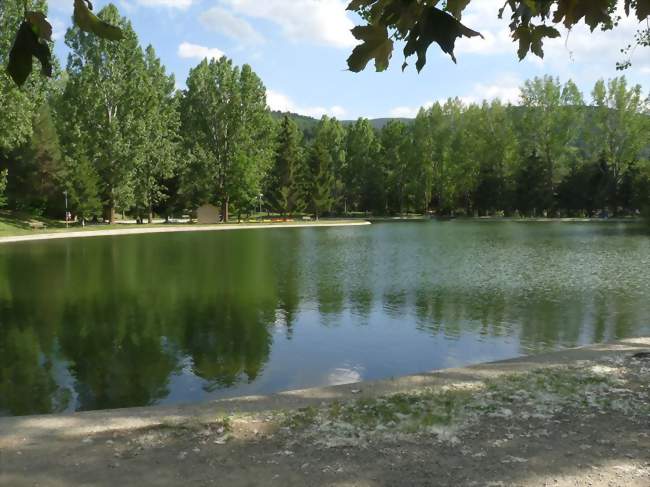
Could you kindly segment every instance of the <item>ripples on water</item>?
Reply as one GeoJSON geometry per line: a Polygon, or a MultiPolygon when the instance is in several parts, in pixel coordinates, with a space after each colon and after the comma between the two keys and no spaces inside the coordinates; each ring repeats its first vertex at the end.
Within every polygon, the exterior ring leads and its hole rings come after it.
{"type": "Polygon", "coordinates": [[[631,225],[588,224],[462,222],[378,224],[364,227],[173,234],[29,243],[0,247],[0,414],[23,414],[198,401],[212,398],[375,379],[648,333],[650,329],[650,238],[631,225]]]}

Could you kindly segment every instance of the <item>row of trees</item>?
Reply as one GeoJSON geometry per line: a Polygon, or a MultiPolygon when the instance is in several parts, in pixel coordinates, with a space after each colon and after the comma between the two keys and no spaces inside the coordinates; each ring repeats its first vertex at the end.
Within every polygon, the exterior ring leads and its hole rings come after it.
{"type": "Polygon", "coordinates": [[[316,213],[340,213],[352,210],[385,214],[437,211],[442,214],[458,212],[473,214],[519,213],[525,215],[593,214],[598,210],[632,213],[650,203],[650,167],[648,163],[650,134],[648,103],[639,86],[629,86],[624,78],[596,82],[588,105],[574,83],[561,84],[556,78],[544,77],[528,81],[521,89],[521,106],[509,106],[497,101],[465,105],[458,98],[421,109],[413,123],[392,120],[379,131],[374,130],[369,120],[361,119],[346,127],[337,121],[324,117],[318,125],[313,140],[304,142],[296,125],[288,117],[282,122],[278,140],[278,152],[267,190],[277,210],[286,214],[311,208],[316,213]]]}
{"type": "MultiPolygon", "coordinates": [[[[154,213],[167,216],[183,213],[208,201],[220,205],[226,221],[233,209],[239,216],[251,210],[261,192],[269,209],[287,215],[308,212],[317,216],[361,212],[378,214],[429,213],[556,215],[594,214],[598,210],[631,213],[649,204],[650,187],[648,102],[639,86],[629,86],[623,77],[595,84],[588,102],[572,81],[563,85],[553,77],[536,78],[522,85],[519,107],[496,102],[466,105],[456,98],[421,109],[414,122],[391,121],[378,131],[367,118],[346,124],[324,116],[311,131],[302,132],[289,115],[276,122],[267,108],[264,84],[247,64],[240,68],[227,59],[204,61],[190,71],[185,90],[180,91],[151,46],[142,49],[130,24],[111,4],[100,12],[100,18],[121,27],[125,38],[119,42],[106,41],[72,27],[64,38],[70,50],[66,69],[49,85],[33,75],[24,91],[16,88],[5,74],[0,74],[0,100],[6,109],[0,123],[0,169],[9,171],[0,175],[0,196],[6,179],[7,202],[14,209],[62,216],[65,190],[71,210],[82,218],[99,217],[114,221],[117,210],[152,220],[154,213]]],[[[16,8],[2,17],[3,24],[19,20],[23,12],[16,8]]],[[[0,36],[0,57],[9,41],[4,24],[0,36]]]]}

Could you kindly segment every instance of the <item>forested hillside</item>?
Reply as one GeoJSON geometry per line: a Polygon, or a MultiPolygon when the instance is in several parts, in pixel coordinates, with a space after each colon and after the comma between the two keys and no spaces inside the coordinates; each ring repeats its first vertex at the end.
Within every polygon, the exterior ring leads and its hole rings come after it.
{"type": "MultiPolygon", "coordinates": [[[[456,98],[421,109],[415,120],[389,119],[342,121],[272,113],[267,106],[265,85],[249,65],[235,66],[229,59],[204,60],[189,72],[185,90],[177,91],[174,77],[168,73],[152,46],[142,47],[131,25],[112,4],[99,12],[100,17],[122,28],[124,39],[117,43],[87,35],[74,26],[64,37],[71,54],[53,82],[32,75],[25,89],[17,89],[4,72],[0,76],[0,100],[4,111],[0,123],[0,204],[10,209],[62,218],[66,193],[70,210],[79,218],[113,220],[119,211],[142,219],[183,214],[208,201],[221,206],[223,215],[241,216],[261,207],[282,214],[340,215],[358,212],[386,215],[418,213],[485,215],[561,216],[635,214],[650,204],[649,121],[648,94],[620,78],[598,82],[589,93],[582,93],[573,82],[546,77],[532,79],[523,84],[518,107],[495,101],[466,105],[456,98]]],[[[5,64],[12,30],[0,25],[0,63],[5,64]]],[[[18,8],[1,17],[4,23],[15,22],[22,13],[18,8]]]]}
{"type": "MultiPolygon", "coordinates": [[[[285,115],[292,119],[297,125],[300,130],[304,133],[307,138],[312,138],[319,123],[319,119],[312,117],[290,112],[272,111],[272,117],[277,121],[281,120],[285,115]]],[[[414,119],[404,118],[386,117],[388,118],[382,118],[368,119],[371,126],[375,129],[380,130],[391,121],[399,121],[407,124],[411,123],[414,119]]],[[[340,123],[347,127],[355,123],[355,120],[341,120],[340,123]]]]}

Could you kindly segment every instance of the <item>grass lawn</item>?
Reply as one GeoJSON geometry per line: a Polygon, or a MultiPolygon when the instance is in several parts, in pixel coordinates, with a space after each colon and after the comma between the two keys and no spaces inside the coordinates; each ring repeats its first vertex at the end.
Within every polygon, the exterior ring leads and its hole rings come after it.
{"type": "MultiPolygon", "coordinates": [[[[67,229],[64,222],[26,214],[6,211],[0,211],[0,237],[41,234],[46,233],[73,232],[100,230],[110,230],[132,228],[132,225],[116,224],[118,225],[98,224],[88,224],[84,227],[77,224],[72,224],[67,229]],[[42,228],[35,227],[34,225],[43,224],[42,228]]],[[[146,225],[149,226],[164,226],[162,225],[146,225]]]]}
{"type": "Polygon", "coordinates": [[[0,236],[9,236],[48,232],[66,230],[65,225],[60,222],[41,217],[35,217],[30,215],[5,211],[0,211],[0,236]],[[39,224],[46,226],[42,229],[35,229],[29,224],[39,224]]]}

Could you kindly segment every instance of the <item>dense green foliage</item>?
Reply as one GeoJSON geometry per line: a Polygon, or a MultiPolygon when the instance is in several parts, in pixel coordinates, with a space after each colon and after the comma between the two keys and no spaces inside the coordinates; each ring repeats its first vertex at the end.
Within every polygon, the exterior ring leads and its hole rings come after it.
{"type": "MultiPolygon", "coordinates": [[[[62,218],[66,193],[69,210],[81,220],[101,217],[113,222],[118,211],[149,222],[155,213],[165,217],[185,215],[206,202],[219,205],[226,220],[231,212],[241,217],[261,208],[286,216],[307,213],[319,217],[361,212],[382,215],[413,213],[552,216],[636,213],[650,204],[649,102],[638,86],[629,86],[624,78],[598,82],[587,97],[570,81],[563,85],[552,77],[536,78],[522,85],[519,107],[497,101],[466,105],[456,98],[421,109],[415,119],[342,122],[324,116],[320,121],[300,116],[281,116],[268,111],[265,86],[248,64],[238,68],[229,59],[205,60],[190,71],[185,90],[178,90],[151,46],[143,50],[129,22],[111,4],[97,14],[106,22],[120,27],[123,37],[119,43],[103,39],[74,26],[65,34],[70,53],[65,71],[49,84],[30,78],[31,89],[17,89],[9,78],[0,73],[0,96],[6,108],[0,122],[0,170],[9,170],[1,182],[9,209],[62,218]]],[[[3,8],[3,26],[21,20],[20,8],[3,8]]],[[[2,30],[0,41],[7,46],[11,37],[2,30]]]]}
{"type": "Polygon", "coordinates": [[[5,168],[4,170],[0,171],[0,208],[4,206],[6,203],[6,198],[5,193],[7,182],[7,178],[8,172],[5,168]]]}

